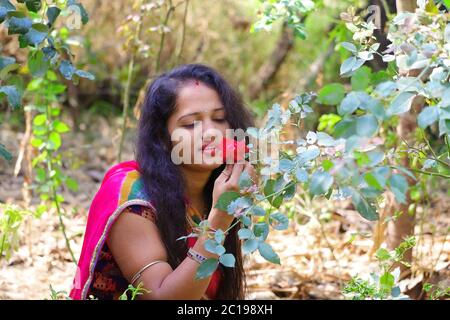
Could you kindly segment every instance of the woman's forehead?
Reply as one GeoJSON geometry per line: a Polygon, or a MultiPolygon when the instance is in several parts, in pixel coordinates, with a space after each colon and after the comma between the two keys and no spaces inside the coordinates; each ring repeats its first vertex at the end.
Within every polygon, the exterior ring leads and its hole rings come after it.
{"type": "Polygon", "coordinates": [[[223,109],[223,107],[219,97],[217,93],[214,89],[208,87],[200,82],[197,86],[194,81],[190,83],[182,87],[179,92],[177,96],[176,112],[181,116],[185,114],[196,112],[200,113],[203,112],[210,112],[214,111],[218,109],[223,109]]]}

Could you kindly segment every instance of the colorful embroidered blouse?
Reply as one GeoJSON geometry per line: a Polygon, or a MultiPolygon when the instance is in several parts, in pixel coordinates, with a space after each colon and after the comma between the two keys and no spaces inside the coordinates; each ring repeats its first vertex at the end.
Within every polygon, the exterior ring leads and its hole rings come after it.
{"type": "MultiPolygon", "coordinates": [[[[87,296],[95,299],[104,300],[116,300],[124,293],[128,286],[128,281],[122,274],[111,252],[106,243],[105,242],[100,252],[99,258],[94,271],[94,275],[88,291],[87,296]]],[[[124,209],[123,214],[127,212],[137,214],[154,222],[156,218],[153,210],[147,207],[139,205],[131,205],[124,209]]],[[[205,294],[202,299],[213,299],[216,295],[216,294],[221,276],[221,268],[219,267],[219,272],[214,273],[210,282],[210,284],[205,294]]],[[[188,220],[192,227],[192,222],[198,223],[201,219],[198,213],[193,207],[189,206],[188,209],[188,220]]],[[[195,243],[196,239],[192,238],[188,238],[188,247],[192,247],[195,243]]],[[[131,299],[129,295],[127,299],[131,299]]]]}

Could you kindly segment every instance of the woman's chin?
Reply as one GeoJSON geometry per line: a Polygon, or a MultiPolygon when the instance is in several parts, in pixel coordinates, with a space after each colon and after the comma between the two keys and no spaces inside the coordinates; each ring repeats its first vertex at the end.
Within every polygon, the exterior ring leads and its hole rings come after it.
{"type": "Polygon", "coordinates": [[[194,164],[196,163],[188,164],[183,164],[183,166],[192,170],[199,171],[212,171],[218,168],[223,164],[221,163],[214,162],[208,161],[203,161],[205,162],[194,164]]]}

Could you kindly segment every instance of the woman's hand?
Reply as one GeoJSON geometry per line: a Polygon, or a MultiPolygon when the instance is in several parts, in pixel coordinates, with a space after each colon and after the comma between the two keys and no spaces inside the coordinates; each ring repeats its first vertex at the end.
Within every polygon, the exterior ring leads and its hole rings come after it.
{"type": "Polygon", "coordinates": [[[212,210],[211,211],[208,218],[210,226],[215,229],[221,228],[224,232],[231,224],[234,219],[234,216],[227,213],[216,208],[215,207],[219,198],[224,192],[231,191],[239,192],[239,180],[240,176],[245,169],[248,172],[252,180],[256,183],[257,179],[256,172],[253,166],[249,162],[245,161],[245,163],[227,164],[225,168],[217,178],[214,185],[213,194],[212,210]]]}

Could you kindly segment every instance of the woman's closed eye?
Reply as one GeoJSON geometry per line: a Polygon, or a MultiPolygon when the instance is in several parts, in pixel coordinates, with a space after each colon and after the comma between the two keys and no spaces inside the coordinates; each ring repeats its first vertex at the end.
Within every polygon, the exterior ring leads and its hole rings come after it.
{"type": "MultiPolygon", "coordinates": [[[[188,124],[182,125],[182,127],[187,128],[194,128],[195,124],[193,122],[192,124],[188,124]]],[[[220,123],[226,122],[225,121],[227,120],[222,118],[220,119],[214,119],[212,120],[220,123]]]]}

